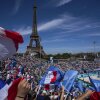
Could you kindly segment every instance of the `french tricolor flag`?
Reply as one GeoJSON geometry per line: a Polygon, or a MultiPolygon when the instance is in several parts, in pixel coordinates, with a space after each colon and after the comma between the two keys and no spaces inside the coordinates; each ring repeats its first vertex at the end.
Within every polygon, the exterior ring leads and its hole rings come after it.
{"type": "MultiPolygon", "coordinates": [[[[0,27],[0,60],[6,59],[8,57],[13,56],[11,55],[15,54],[18,49],[19,43],[23,43],[23,37],[18,33],[13,31],[7,30],[3,28],[0,27]]],[[[14,81],[9,83],[9,84],[4,82],[1,78],[0,81],[0,100],[7,100],[5,99],[10,100],[15,100],[15,99],[17,92],[17,88],[19,83],[21,79],[19,79],[21,78],[17,79],[14,81]]]]}
{"type": "Polygon", "coordinates": [[[17,94],[17,90],[19,82],[23,79],[20,78],[18,79],[17,79],[12,82],[11,80],[5,83],[3,80],[0,80],[0,100],[15,100],[17,94]]]}
{"type": "Polygon", "coordinates": [[[15,54],[18,49],[19,43],[23,43],[23,37],[18,33],[13,31],[7,30],[1,27],[0,28],[0,60],[2,60],[13,55],[14,54],[15,54]]]}
{"type": "Polygon", "coordinates": [[[57,77],[57,71],[48,71],[48,73],[46,77],[45,78],[44,84],[48,84],[53,83],[56,81],[57,77]]]}
{"type": "Polygon", "coordinates": [[[43,76],[40,81],[40,85],[42,85],[46,84],[44,85],[49,84],[56,84],[54,85],[61,83],[59,82],[63,79],[64,75],[64,74],[58,67],[54,66],[50,66],[46,71],[44,75],[43,76]]]}

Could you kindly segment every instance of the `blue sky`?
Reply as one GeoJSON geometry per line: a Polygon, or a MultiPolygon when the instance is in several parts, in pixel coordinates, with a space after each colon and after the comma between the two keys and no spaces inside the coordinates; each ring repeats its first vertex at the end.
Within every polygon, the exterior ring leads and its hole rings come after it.
{"type": "MultiPolygon", "coordinates": [[[[96,51],[100,51],[100,0],[37,0],[37,5],[38,9],[37,10],[38,34],[40,35],[41,39],[41,44],[43,45],[44,49],[45,52],[50,54],[51,53],[58,53],[69,52],[73,53],[84,52],[93,52],[93,41],[96,41],[96,51]]],[[[25,52],[26,48],[26,47],[29,43],[29,37],[32,32],[33,8],[34,0],[0,0],[0,26],[5,28],[8,29],[20,32],[23,36],[24,40],[24,42],[21,46],[20,44],[19,52],[25,52]]]]}

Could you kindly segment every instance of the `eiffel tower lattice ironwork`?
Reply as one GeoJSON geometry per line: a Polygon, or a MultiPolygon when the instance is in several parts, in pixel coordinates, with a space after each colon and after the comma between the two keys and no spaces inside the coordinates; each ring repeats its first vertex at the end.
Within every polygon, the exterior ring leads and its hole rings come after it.
{"type": "Polygon", "coordinates": [[[37,11],[36,0],[34,0],[34,5],[33,10],[34,12],[33,21],[32,34],[30,36],[30,41],[29,46],[27,46],[26,54],[33,54],[31,53],[36,54],[37,54],[41,56],[46,56],[45,52],[44,52],[43,48],[40,43],[40,36],[38,35],[37,26],[37,18],[36,14],[37,16],[37,11]]]}

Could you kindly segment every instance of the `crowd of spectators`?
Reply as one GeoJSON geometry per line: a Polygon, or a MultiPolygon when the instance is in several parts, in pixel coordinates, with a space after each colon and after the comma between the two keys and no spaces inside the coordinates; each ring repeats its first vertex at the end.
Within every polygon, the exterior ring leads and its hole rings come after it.
{"type": "Polygon", "coordinates": [[[86,70],[90,72],[94,70],[94,69],[98,69],[100,65],[100,62],[96,63],[98,62],[91,61],[93,62],[85,61],[75,60],[77,61],[63,61],[57,62],[57,64],[59,67],[60,68],[64,71],[69,70],[69,69],[76,70],[81,74],[85,73],[84,72],[84,70],[86,70]]]}
{"type": "MultiPolygon", "coordinates": [[[[85,73],[84,72],[83,68],[89,71],[93,71],[95,69],[99,68],[98,63],[85,61],[62,61],[54,63],[48,63],[48,61],[42,59],[36,58],[32,56],[26,55],[28,56],[15,56],[11,58],[9,58],[3,61],[1,65],[0,78],[1,78],[5,81],[8,81],[6,80],[11,79],[13,81],[18,78],[23,78],[18,85],[18,89],[16,99],[14,100],[24,100],[24,97],[25,99],[27,94],[27,100],[86,100],[84,99],[88,100],[90,95],[94,93],[95,91],[88,90],[84,93],[83,93],[76,89],[75,91],[73,88],[73,92],[69,94],[66,94],[63,86],[59,88],[59,89],[54,86],[51,87],[53,87],[52,90],[49,91],[44,89],[44,87],[43,86],[40,90],[39,81],[44,74],[46,70],[47,70],[50,65],[53,65],[59,67],[63,72],[71,69],[76,70],[81,74],[85,73]]],[[[98,98],[97,100],[99,100],[98,98]]]]}

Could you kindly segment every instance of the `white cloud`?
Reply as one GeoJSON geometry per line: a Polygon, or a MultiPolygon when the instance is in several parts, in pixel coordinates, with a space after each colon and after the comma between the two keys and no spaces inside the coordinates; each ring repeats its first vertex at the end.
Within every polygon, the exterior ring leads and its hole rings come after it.
{"type": "Polygon", "coordinates": [[[45,23],[38,27],[38,31],[49,30],[47,29],[52,29],[58,26],[64,22],[66,20],[63,18],[59,19],[55,19],[45,23]]]}
{"type": "MultiPolygon", "coordinates": [[[[61,18],[57,19],[54,19],[45,23],[38,26],[38,31],[44,31],[52,29],[59,27],[58,26],[63,24],[65,20],[65,18],[61,18]]],[[[31,34],[32,33],[32,29],[31,26],[27,26],[29,27],[22,27],[15,29],[14,30],[21,33],[23,35],[31,34]]]]}
{"type": "Polygon", "coordinates": [[[18,32],[23,35],[27,35],[32,33],[32,29],[29,25],[28,27],[21,27],[16,29],[12,29],[18,32]]]}
{"type": "MultiPolygon", "coordinates": [[[[93,22],[89,20],[91,19],[84,19],[86,18],[82,19],[77,17],[73,17],[69,15],[65,15],[62,17],[66,18],[65,22],[59,26],[59,29],[61,29],[63,33],[64,31],[65,35],[66,33],[70,34],[68,33],[74,33],[75,34],[76,33],[77,35],[77,32],[84,32],[82,31],[87,32],[88,29],[89,31],[95,29],[99,28],[98,29],[100,28],[100,22],[93,22]]],[[[100,35],[98,34],[92,34],[95,35],[100,35]]],[[[91,34],[94,32],[92,31],[90,34],[91,34]]]]}
{"type": "Polygon", "coordinates": [[[60,0],[58,4],[57,3],[57,7],[64,5],[72,1],[73,0],[60,0]]]}
{"type": "MultiPolygon", "coordinates": [[[[94,30],[94,33],[93,31],[89,33],[87,30],[90,30],[88,31],[98,28],[100,28],[100,23],[98,22],[96,23],[95,21],[95,23],[90,21],[89,19],[83,19],[75,17],[68,15],[64,15],[56,19],[54,19],[50,21],[44,23],[38,26],[38,30],[39,32],[44,31],[53,30],[57,30],[59,31],[52,36],[55,37],[59,37],[55,39],[61,38],[63,39],[64,37],[68,37],[68,36],[73,34],[78,36],[78,34],[80,31],[80,35],[79,36],[81,35],[82,36],[100,36],[99,31],[97,34],[94,30]],[[85,33],[82,35],[81,32],[83,32],[84,31],[85,33]],[[86,33],[87,31],[88,33],[88,34],[86,33]]],[[[14,29],[14,30],[19,32],[23,35],[31,34],[32,32],[32,26],[23,27],[25,26],[22,27],[17,29],[14,29]]]]}
{"type": "Polygon", "coordinates": [[[15,3],[12,14],[16,14],[18,12],[23,0],[15,0],[15,3]]]}

